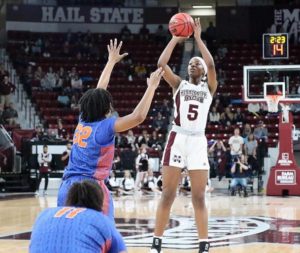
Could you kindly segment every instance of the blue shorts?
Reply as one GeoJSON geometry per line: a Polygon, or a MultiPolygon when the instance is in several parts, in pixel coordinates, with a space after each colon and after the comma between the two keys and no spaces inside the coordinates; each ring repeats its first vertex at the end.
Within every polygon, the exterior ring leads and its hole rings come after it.
{"type": "Polygon", "coordinates": [[[75,175],[77,176],[72,176],[67,178],[63,180],[58,193],[57,204],[57,206],[65,206],[65,203],[67,199],[67,195],[69,190],[73,183],[78,182],[85,180],[92,180],[98,183],[102,189],[104,196],[102,213],[106,215],[114,222],[114,207],[112,197],[110,192],[107,188],[104,181],[102,180],[100,181],[93,178],[88,177],[79,175],[75,175]]]}

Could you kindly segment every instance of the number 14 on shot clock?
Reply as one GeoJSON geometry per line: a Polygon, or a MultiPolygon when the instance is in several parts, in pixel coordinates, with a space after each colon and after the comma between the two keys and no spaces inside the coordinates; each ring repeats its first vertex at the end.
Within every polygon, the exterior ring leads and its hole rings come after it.
{"type": "Polygon", "coordinates": [[[289,56],[289,50],[288,35],[287,33],[283,33],[273,34],[265,33],[267,34],[263,34],[263,59],[287,59],[289,56]]]}

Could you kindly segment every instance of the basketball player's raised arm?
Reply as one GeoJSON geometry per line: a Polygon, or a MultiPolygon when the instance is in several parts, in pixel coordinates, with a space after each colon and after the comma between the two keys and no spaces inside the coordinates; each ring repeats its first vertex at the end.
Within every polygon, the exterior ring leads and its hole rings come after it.
{"type": "Polygon", "coordinates": [[[138,125],[144,121],[145,120],[151,105],[155,92],[155,91],[158,86],[161,79],[165,72],[160,68],[155,71],[156,72],[151,73],[150,78],[147,78],[147,81],[148,87],[139,103],[131,114],[128,115],[117,119],[115,125],[115,132],[122,132],[132,128],[138,125]]]}
{"type": "Polygon", "coordinates": [[[108,60],[104,68],[98,81],[97,87],[95,88],[101,88],[106,90],[109,82],[112,71],[116,63],[117,63],[123,59],[124,57],[128,55],[128,53],[122,53],[124,54],[120,55],[120,50],[122,46],[122,41],[118,44],[117,38],[113,40],[115,41],[111,40],[109,45],[107,45],[108,54],[109,52],[108,60]]]}
{"type": "Polygon", "coordinates": [[[204,60],[207,66],[207,76],[209,88],[212,95],[214,94],[217,88],[217,83],[215,66],[213,58],[209,51],[204,43],[201,38],[201,31],[202,31],[200,22],[200,18],[196,18],[195,20],[194,29],[194,37],[198,48],[201,53],[204,60]]]}
{"type": "Polygon", "coordinates": [[[162,67],[165,72],[164,76],[163,77],[166,81],[173,89],[173,91],[177,89],[181,81],[181,79],[178,75],[174,74],[172,70],[168,65],[171,55],[176,45],[181,41],[185,40],[186,38],[181,37],[177,37],[173,36],[169,43],[168,43],[166,47],[160,56],[157,65],[159,66],[157,67],[162,67]]]}

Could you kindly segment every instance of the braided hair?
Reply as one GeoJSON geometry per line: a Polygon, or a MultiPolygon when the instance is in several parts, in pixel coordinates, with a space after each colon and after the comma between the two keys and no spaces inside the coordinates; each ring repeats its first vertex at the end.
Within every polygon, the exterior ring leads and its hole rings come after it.
{"type": "Polygon", "coordinates": [[[84,93],[84,94],[79,101],[80,109],[80,114],[81,120],[88,123],[90,122],[94,122],[99,121],[105,118],[108,113],[111,112],[112,108],[112,97],[110,93],[106,90],[104,89],[99,88],[95,89],[90,89],[84,93]]]}

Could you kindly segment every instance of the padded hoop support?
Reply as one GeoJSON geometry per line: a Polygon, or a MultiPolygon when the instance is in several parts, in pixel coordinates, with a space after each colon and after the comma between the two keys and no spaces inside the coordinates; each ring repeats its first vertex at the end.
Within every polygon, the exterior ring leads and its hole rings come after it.
{"type": "Polygon", "coordinates": [[[283,196],[287,195],[296,196],[300,196],[300,169],[297,165],[296,161],[294,157],[293,146],[292,134],[293,124],[293,116],[290,112],[286,112],[289,114],[289,122],[284,122],[283,119],[284,117],[282,112],[279,118],[279,153],[277,161],[275,166],[271,168],[267,186],[267,195],[276,196],[283,196]]]}

